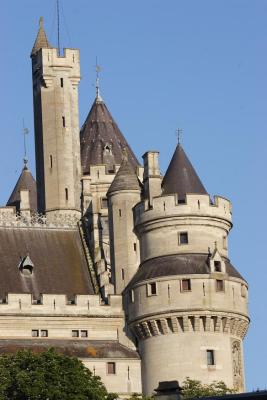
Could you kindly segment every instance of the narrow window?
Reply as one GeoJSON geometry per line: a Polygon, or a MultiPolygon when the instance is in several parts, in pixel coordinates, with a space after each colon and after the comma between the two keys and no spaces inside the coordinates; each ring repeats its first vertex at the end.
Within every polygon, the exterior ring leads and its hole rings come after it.
{"type": "Polygon", "coordinates": [[[107,365],[107,374],[110,375],[115,375],[116,373],[116,363],[114,362],[108,362],[107,365]]]}
{"type": "Polygon", "coordinates": [[[224,291],[224,281],[222,280],[216,280],[216,291],[221,291],[219,292],[224,291]]]}
{"type": "Polygon", "coordinates": [[[88,337],[88,331],[86,330],[81,330],[81,337],[86,338],[84,337],[88,337]]]}
{"type": "Polygon", "coordinates": [[[135,253],[137,251],[137,247],[136,243],[133,244],[134,249],[135,253]]]}
{"type": "Polygon", "coordinates": [[[50,156],[50,167],[52,170],[53,166],[53,159],[51,154],[50,156]]]}
{"type": "Polygon", "coordinates": [[[75,338],[79,337],[79,331],[77,330],[72,330],[72,337],[76,337],[75,338]]]}
{"type": "Polygon", "coordinates": [[[65,116],[62,116],[62,124],[64,128],[66,125],[65,116]]]}
{"type": "Polygon", "coordinates": [[[223,248],[227,250],[227,236],[223,236],[223,248]]]}
{"type": "Polygon", "coordinates": [[[122,216],[122,212],[120,208],[119,210],[119,216],[121,217],[122,216]]]}
{"type": "Polygon", "coordinates": [[[121,277],[123,281],[125,278],[124,268],[122,268],[121,271],[121,277]]]}
{"type": "Polygon", "coordinates": [[[152,296],[157,295],[157,286],[156,282],[151,282],[153,283],[149,283],[147,286],[147,294],[148,296],[152,296]]]}
{"type": "Polygon", "coordinates": [[[130,290],[129,293],[130,303],[134,303],[134,290],[130,290]]]}
{"type": "Polygon", "coordinates": [[[63,78],[60,78],[60,85],[62,89],[64,86],[64,82],[63,78]]]}
{"type": "Polygon", "coordinates": [[[214,268],[216,272],[221,272],[221,262],[219,261],[214,261],[214,268]]]}
{"type": "Polygon", "coordinates": [[[108,208],[108,202],[107,198],[101,198],[101,208],[105,208],[104,209],[108,208]]]}
{"type": "Polygon", "coordinates": [[[207,350],[207,364],[208,366],[212,366],[215,365],[215,361],[214,350],[207,350]]]}
{"type": "Polygon", "coordinates": [[[188,244],[188,233],[186,232],[182,232],[180,233],[179,234],[179,244],[182,245],[188,244]]]}
{"type": "Polygon", "coordinates": [[[34,329],[33,331],[32,329],[32,337],[39,337],[39,330],[34,329]]]}
{"type": "Polygon", "coordinates": [[[183,279],[181,282],[181,291],[191,291],[191,283],[190,279],[183,279]]]}
{"type": "Polygon", "coordinates": [[[65,200],[68,201],[68,188],[65,188],[65,200]]]}
{"type": "Polygon", "coordinates": [[[41,330],[41,337],[48,337],[48,330],[41,330]]]}

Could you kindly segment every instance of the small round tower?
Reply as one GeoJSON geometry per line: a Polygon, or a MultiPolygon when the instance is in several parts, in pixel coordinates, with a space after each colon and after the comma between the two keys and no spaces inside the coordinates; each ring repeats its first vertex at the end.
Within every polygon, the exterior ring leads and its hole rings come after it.
{"type": "Polygon", "coordinates": [[[140,261],[139,241],[133,230],[134,226],[133,215],[132,209],[141,200],[141,186],[136,174],[132,166],[128,160],[126,153],[121,165],[107,193],[109,213],[109,225],[111,249],[111,256],[112,274],[115,290],[115,294],[121,294],[138,269],[140,261]]]}
{"type": "Polygon", "coordinates": [[[242,342],[247,330],[249,322],[247,307],[247,283],[232,265],[228,257],[227,237],[232,226],[231,202],[217,195],[212,202],[182,147],[178,145],[162,183],[162,193],[151,200],[145,200],[134,206],[134,220],[135,230],[140,242],[141,265],[124,293],[129,325],[137,339],[142,361],[142,380],[144,393],[151,394],[159,381],[174,380],[181,382],[188,377],[210,384],[213,380],[224,381],[227,386],[242,391],[244,387],[243,353],[242,342]]]}

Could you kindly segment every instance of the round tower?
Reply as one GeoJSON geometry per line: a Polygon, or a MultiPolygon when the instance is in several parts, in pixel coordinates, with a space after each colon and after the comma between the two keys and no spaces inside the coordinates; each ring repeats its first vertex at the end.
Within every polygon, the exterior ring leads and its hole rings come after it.
{"type": "Polygon", "coordinates": [[[178,145],[162,183],[162,195],[141,202],[134,207],[134,220],[135,230],[140,242],[141,265],[124,293],[127,305],[128,323],[137,339],[142,361],[142,380],[144,393],[149,394],[157,387],[159,381],[174,380],[181,382],[187,377],[209,383],[215,380],[225,382],[228,387],[242,391],[244,387],[244,377],[242,341],[246,333],[249,322],[247,307],[247,283],[229,261],[227,240],[232,224],[231,203],[225,198],[216,196],[212,202],[209,196],[182,148],[178,145]]]}
{"type": "Polygon", "coordinates": [[[132,278],[136,272],[140,262],[139,240],[133,230],[134,228],[133,214],[132,209],[141,200],[141,185],[131,165],[126,156],[125,157],[107,193],[109,212],[109,225],[111,248],[111,255],[112,275],[116,294],[121,294],[124,289],[132,278]]]}

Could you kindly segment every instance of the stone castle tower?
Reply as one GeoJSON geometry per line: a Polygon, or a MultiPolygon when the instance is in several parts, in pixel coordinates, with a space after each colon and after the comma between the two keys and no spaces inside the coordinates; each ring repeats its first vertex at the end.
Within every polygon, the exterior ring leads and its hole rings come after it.
{"type": "Polygon", "coordinates": [[[80,185],[81,173],[80,154],[79,131],[78,86],[80,79],[80,62],[79,49],[64,49],[64,56],[60,56],[57,49],[50,46],[43,27],[43,21],[41,17],[39,31],[31,55],[32,63],[33,93],[36,159],[36,167],[38,211],[46,214],[58,212],[65,212],[80,216],[80,185]]]}
{"type": "Polygon", "coordinates": [[[80,79],[79,49],[64,49],[63,56],[48,43],[41,18],[38,34],[31,54],[32,64],[36,162],[37,194],[34,178],[25,165],[6,207],[0,208],[0,281],[0,353],[5,349],[54,347],[60,351],[79,356],[87,366],[100,376],[109,391],[119,393],[122,400],[134,392],[152,393],[160,381],[177,380],[181,383],[187,377],[209,383],[215,380],[221,380],[240,391],[244,390],[243,340],[249,324],[248,309],[248,284],[231,264],[228,255],[228,235],[232,227],[232,209],[230,201],[220,196],[210,197],[180,144],[176,148],[165,175],[161,176],[158,151],[147,151],[141,166],[100,95],[98,86],[95,100],[79,133],[78,86],[80,79]]]}

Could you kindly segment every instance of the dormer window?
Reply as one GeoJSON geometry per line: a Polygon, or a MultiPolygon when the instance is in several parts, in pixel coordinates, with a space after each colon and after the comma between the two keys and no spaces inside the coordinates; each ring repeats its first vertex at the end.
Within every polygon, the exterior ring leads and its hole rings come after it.
{"type": "Polygon", "coordinates": [[[28,254],[26,257],[22,258],[20,263],[19,264],[19,269],[22,274],[26,276],[28,276],[32,275],[33,271],[34,265],[29,256],[28,254]]]}
{"type": "Polygon", "coordinates": [[[221,261],[214,261],[214,268],[215,272],[222,272],[221,261]]]}

